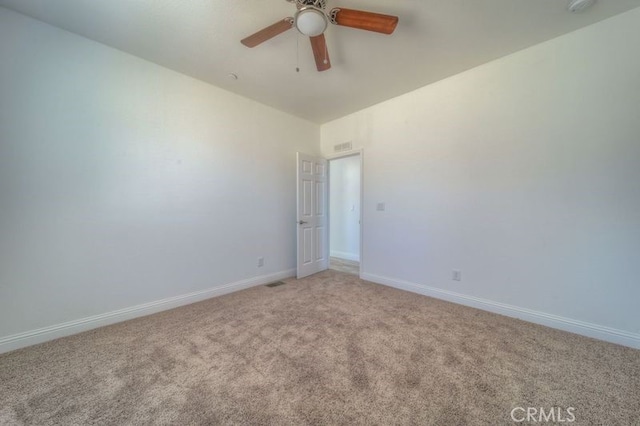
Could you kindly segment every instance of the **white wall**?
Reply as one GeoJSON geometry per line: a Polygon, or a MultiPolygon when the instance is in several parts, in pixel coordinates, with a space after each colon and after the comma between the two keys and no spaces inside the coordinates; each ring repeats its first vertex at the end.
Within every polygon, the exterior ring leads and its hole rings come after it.
{"type": "Polygon", "coordinates": [[[356,261],[359,261],[360,241],[360,182],[361,178],[360,161],[360,156],[350,156],[336,159],[330,161],[330,183],[329,187],[330,197],[330,210],[329,214],[330,232],[330,256],[356,261]]]}
{"type": "Polygon", "coordinates": [[[251,278],[291,275],[295,264],[295,152],[319,153],[319,126],[294,117],[0,7],[0,344],[9,336],[180,295],[188,294],[235,283],[257,283],[251,278]],[[265,267],[257,268],[257,256],[265,256],[265,267]]]}
{"type": "Polygon", "coordinates": [[[589,335],[640,347],[640,277],[640,59],[634,42],[640,39],[640,8],[595,25],[517,53],[321,126],[323,151],[328,156],[333,145],[350,139],[356,148],[364,148],[363,273],[366,278],[580,332],[589,335]],[[451,281],[452,269],[462,270],[462,282],[451,281]],[[375,211],[376,202],[386,202],[385,212],[375,211]]]}

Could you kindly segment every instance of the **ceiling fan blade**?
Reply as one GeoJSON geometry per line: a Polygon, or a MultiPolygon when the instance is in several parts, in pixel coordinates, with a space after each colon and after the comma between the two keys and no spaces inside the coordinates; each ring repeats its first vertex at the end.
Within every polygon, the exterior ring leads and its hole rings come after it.
{"type": "Polygon", "coordinates": [[[292,28],[293,24],[293,18],[289,17],[281,20],[241,40],[241,43],[246,46],[252,48],[292,28]]]}
{"type": "Polygon", "coordinates": [[[317,68],[318,71],[323,71],[327,70],[331,68],[331,64],[330,62],[324,34],[317,35],[319,36],[310,37],[311,44],[317,68]]]}
{"type": "Polygon", "coordinates": [[[381,14],[357,10],[341,8],[334,8],[329,15],[333,18],[335,16],[334,20],[337,25],[388,34],[392,34],[397,25],[399,17],[395,16],[381,14]]]}

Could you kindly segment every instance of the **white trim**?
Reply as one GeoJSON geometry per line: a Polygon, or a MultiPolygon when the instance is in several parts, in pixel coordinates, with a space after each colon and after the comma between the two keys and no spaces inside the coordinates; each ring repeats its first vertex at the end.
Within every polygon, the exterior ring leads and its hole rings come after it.
{"type": "Polygon", "coordinates": [[[37,329],[0,338],[0,353],[6,352],[89,330],[108,325],[174,308],[256,286],[261,285],[295,276],[295,268],[271,274],[259,276],[204,290],[146,303],[109,312],[37,329]]]}
{"type": "Polygon", "coordinates": [[[359,257],[357,254],[337,251],[331,251],[330,253],[330,257],[334,257],[342,259],[354,261],[359,262],[359,257]]]}
{"type": "Polygon", "coordinates": [[[476,297],[453,292],[428,286],[368,273],[361,273],[362,279],[396,288],[479,309],[508,316],[589,337],[622,345],[640,350],[640,334],[625,331],[605,326],[545,313],[476,297]]]}
{"type": "Polygon", "coordinates": [[[363,148],[359,148],[357,149],[353,149],[351,150],[338,153],[331,154],[329,155],[325,155],[324,158],[329,161],[342,158],[354,156],[359,155],[361,155],[363,151],[363,148]]]}

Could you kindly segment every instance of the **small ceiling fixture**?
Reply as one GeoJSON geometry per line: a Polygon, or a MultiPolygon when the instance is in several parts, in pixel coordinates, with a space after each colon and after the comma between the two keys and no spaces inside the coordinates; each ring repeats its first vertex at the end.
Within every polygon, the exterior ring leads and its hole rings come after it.
{"type": "Polygon", "coordinates": [[[569,11],[575,13],[583,11],[587,9],[592,6],[595,2],[597,0],[572,0],[569,2],[568,9],[569,11]]]}

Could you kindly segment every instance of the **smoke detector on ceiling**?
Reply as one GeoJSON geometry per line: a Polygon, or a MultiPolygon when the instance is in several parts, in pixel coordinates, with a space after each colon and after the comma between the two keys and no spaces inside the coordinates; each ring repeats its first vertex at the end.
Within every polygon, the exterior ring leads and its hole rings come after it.
{"type": "Polygon", "coordinates": [[[575,13],[583,11],[587,9],[592,6],[595,2],[597,0],[571,0],[568,6],[568,10],[575,13]]]}

